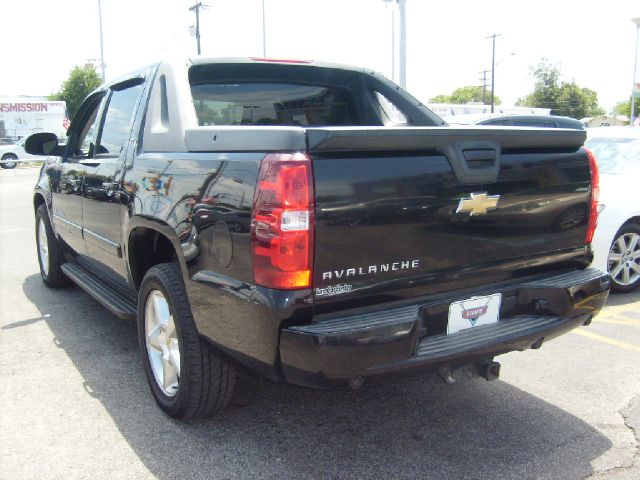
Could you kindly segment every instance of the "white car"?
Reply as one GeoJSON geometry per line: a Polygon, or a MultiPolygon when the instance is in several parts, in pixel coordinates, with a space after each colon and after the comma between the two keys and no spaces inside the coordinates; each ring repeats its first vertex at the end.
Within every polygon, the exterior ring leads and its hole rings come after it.
{"type": "Polygon", "coordinates": [[[24,137],[14,144],[12,145],[0,145],[0,167],[7,169],[15,168],[19,160],[42,160],[42,157],[37,156],[26,153],[24,149],[24,143],[27,137],[24,137]]]}
{"type": "Polygon", "coordinates": [[[640,190],[637,185],[640,174],[640,127],[605,127],[588,129],[586,145],[595,155],[600,174],[600,197],[601,211],[593,241],[594,255],[593,266],[603,270],[608,270],[611,276],[611,291],[622,292],[630,292],[640,285],[640,190]]]}

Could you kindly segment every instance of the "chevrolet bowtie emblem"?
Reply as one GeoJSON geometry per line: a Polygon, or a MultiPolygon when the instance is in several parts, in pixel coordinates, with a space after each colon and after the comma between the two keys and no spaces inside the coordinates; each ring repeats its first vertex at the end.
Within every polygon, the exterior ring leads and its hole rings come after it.
{"type": "Polygon", "coordinates": [[[471,193],[469,198],[461,198],[455,213],[468,213],[472,216],[477,215],[485,215],[490,210],[496,209],[501,195],[487,195],[486,191],[481,193],[471,193]]]}

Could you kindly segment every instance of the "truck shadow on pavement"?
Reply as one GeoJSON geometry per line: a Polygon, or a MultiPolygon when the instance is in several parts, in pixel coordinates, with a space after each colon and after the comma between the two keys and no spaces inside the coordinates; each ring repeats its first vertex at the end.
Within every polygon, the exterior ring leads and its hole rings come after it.
{"type": "Polygon", "coordinates": [[[38,308],[54,336],[55,345],[64,350],[82,376],[86,393],[98,399],[113,419],[123,438],[157,479],[236,478],[367,478],[502,479],[547,478],[578,479],[592,474],[591,462],[612,447],[609,440],[582,420],[530,394],[501,381],[472,380],[448,387],[433,378],[369,388],[356,392],[334,392],[314,391],[242,377],[235,406],[213,418],[185,424],[166,417],[156,406],[148,389],[139,357],[135,323],[118,320],[77,287],[52,292],[43,285],[38,275],[31,275],[23,284],[24,293],[38,308]]]}

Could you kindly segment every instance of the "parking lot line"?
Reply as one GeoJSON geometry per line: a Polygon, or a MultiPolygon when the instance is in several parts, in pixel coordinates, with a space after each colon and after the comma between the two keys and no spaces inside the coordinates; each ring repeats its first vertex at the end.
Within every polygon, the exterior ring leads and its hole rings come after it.
{"type": "Polygon", "coordinates": [[[594,318],[594,323],[597,322],[611,324],[622,325],[635,326],[640,327],[640,319],[635,316],[636,312],[628,311],[605,311],[607,312],[602,312],[594,318]]]}
{"type": "Polygon", "coordinates": [[[588,331],[580,329],[576,329],[571,332],[585,337],[621,348],[635,351],[640,352],[640,346],[620,341],[607,337],[588,331]]]}
{"type": "Polygon", "coordinates": [[[640,327],[640,321],[636,320],[632,320],[621,318],[598,318],[594,319],[594,322],[618,325],[622,325],[636,327],[640,327]]]}

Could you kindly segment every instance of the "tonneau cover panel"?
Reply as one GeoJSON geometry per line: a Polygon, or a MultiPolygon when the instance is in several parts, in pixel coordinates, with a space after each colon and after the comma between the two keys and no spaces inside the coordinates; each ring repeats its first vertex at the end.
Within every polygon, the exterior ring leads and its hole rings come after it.
{"type": "Polygon", "coordinates": [[[363,302],[381,302],[498,282],[536,271],[549,273],[571,265],[583,267],[589,261],[584,244],[591,194],[589,165],[582,145],[584,131],[548,129],[422,127],[416,128],[307,128],[307,140],[313,163],[316,198],[316,238],[313,286],[317,305],[332,304],[340,300],[357,299],[363,302]]]}
{"type": "Polygon", "coordinates": [[[405,151],[443,148],[457,141],[490,141],[499,142],[503,149],[568,149],[575,150],[582,146],[586,138],[586,131],[571,129],[549,129],[518,127],[496,127],[468,126],[468,127],[375,127],[307,128],[308,148],[312,152],[375,151],[405,151]]]}

